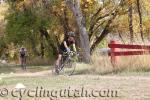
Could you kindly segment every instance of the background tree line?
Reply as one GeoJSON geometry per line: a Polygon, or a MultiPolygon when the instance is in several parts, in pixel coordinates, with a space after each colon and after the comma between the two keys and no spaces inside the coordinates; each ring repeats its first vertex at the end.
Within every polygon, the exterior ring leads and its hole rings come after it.
{"type": "Polygon", "coordinates": [[[13,49],[16,54],[18,49],[23,45],[27,47],[30,57],[35,57],[37,56],[43,58],[54,58],[57,53],[58,46],[69,31],[74,31],[76,34],[76,44],[79,52],[81,53],[83,61],[89,62],[91,54],[94,52],[97,47],[99,47],[107,35],[110,34],[118,35],[122,40],[122,41],[126,41],[128,37],[132,43],[137,40],[137,36],[141,37],[140,41],[148,40],[149,32],[150,30],[149,24],[150,20],[149,16],[149,9],[150,1],[146,0],[143,1],[139,0],[8,0],[6,5],[10,5],[5,16],[5,26],[2,36],[1,35],[0,45],[2,49],[0,51],[1,55],[8,50],[8,56],[13,49]]]}

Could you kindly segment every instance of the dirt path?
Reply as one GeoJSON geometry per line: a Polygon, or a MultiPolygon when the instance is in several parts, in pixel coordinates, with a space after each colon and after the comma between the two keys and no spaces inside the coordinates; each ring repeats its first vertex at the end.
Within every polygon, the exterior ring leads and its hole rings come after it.
{"type": "MultiPolygon", "coordinates": [[[[105,76],[97,75],[77,75],[69,76],[59,75],[58,77],[56,76],[52,76],[52,74],[50,70],[46,71],[44,71],[32,73],[26,72],[20,73],[8,74],[0,75],[1,78],[10,78],[11,82],[14,83],[11,77],[20,77],[19,80],[21,80],[26,83],[23,84],[28,84],[28,86],[33,86],[32,84],[39,86],[41,86],[45,85],[51,89],[51,87],[65,87],[63,88],[70,86],[73,88],[80,88],[83,86],[88,89],[104,89],[117,90],[118,92],[118,97],[116,98],[101,98],[103,97],[97,98],[76,98],[75,100],[150,100],[150,77],[148,76],[131,76],[109,75],[105,76]],[[29,81],[28,78],[25,78],[26,81],[24,81],[23,77],[36,77],[32,79],[35,79],[34,82],[29,81]],[[43,78],[39,78],[43,76],[46,78],[46,82],[43,78]],[[47,77],[44,76],[49,76],[47,77]],[[43,81],[40,81],[41,80],[43,81]]],[[[68,99],[70,100],[74,100],[75,99],[68,99]]],[[[47,100],[45,99],[40,99],[43,100],[47,100]]],[[[17,81],[15,82],[18,82],[18,78],[17,81]]],[[[65,99],[63,100],[68,100],[66,99],[65,99]]]]}
{"type": "MultiPolygon", "coordinates": [[[[17,73],[3,74],[4,73],[0,74],[0,76],[1,78],[6,77],[6,78],[9,77],[36,77],[45,76],[52,75],[52,71],[50,70],[45,70],[47,71],[33,72],[35,73],[31,72],[25,72],[25,71],[21,73],[17,73]]],[[[103,76],[99,75],[73,75],[72,77],[87,76],[88,77],[93,76],[91,77],[96,76],[100,77],[98,78],[112,79],[117,79],[132,80],[141,80],[145,79],[146,80],[150,80],[150,77],[148,76],[138,76],[140,75],[136,76],[126,76],[112,75],[103,76]]]]}
{"type": "Polygon", "coordinates": [[[46,76],[52,73],[52,71],[50,70],[46,71],[42,71],[38,72],[31,73],[33,72],[25,72],[25,71],[21,73],[15,73],[5,74],[1,73],[0,77],[2,78],[7,77],[5,78],[10,77],[33,77],[46,76]]]}

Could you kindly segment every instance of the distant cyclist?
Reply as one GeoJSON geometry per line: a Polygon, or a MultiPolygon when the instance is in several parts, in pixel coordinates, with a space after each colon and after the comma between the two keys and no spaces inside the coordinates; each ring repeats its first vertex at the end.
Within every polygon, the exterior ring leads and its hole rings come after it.
{"type": "Polygon", "coordinates": [[[27,52],[26,48],[22,47],[21,48],[19,52],[20,54],[20,63],[23,70],[26,70],[26,53],[27,55],[26,51],[27,52]]]}
{"type": "MultiPolygon", "coordinates": [[[[71,50],[70,46],[74,47],[72,48],[73,50],[72,51],[76,52],[75,42],[75,38],[73,37],[75,37],[75,33],[73,32],[68,32],[67,36],[68,35],[65,39],[64,39],[62,43],[60,44],[59,49],[58,59],[56,61],[56,66],[58,67],[62,58],[63,53],[66,52],[70,52],[71,50]]],[[[58,73],[60,72],[57,70],[58,68],[56,68],[55,72],[58,73]]]]}

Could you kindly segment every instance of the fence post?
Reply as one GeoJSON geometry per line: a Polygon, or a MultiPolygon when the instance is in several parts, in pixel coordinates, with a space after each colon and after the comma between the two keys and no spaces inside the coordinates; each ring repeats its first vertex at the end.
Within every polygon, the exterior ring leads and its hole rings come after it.
{"type": "MultiPolygon", "coordinates": [[[[114,53],[116,50],[115,46],[114,48],[113,46],[110,50],[111,62],[113,66],[114,67],[115,67],[117,63],[117,59],[114,53]]],[[[112,44],[116,44],[116,41],[112,40],[110,42],[110,46],[112,44]]]]}

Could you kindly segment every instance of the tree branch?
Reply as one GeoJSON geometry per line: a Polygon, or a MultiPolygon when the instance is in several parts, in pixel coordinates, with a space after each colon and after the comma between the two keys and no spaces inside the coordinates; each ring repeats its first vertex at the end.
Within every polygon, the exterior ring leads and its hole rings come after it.
{"type": "Polygon", "coordinates": [[[109,28],[114,19],[116,18],[117,14],[117,10],[116,10],[112,18],[108,20],[108,21],[104,29],[100,35],[96,38],[94,43],[92,45],[90,49],[91,54],[92,54],[96,47],[103,39],[104,38],[108,35],[109,31],[109,28]]]}
{"type": "Polygon", "coordinates": [[[98,24],[96,28],[91,31],[91,34],[89,34],[89,38],[91,41],[91,39],[95,32],[96,33],[97,32],[99,27],[103,24],[104,24],[105,21],[101,22],[99,25],[98,24]]]}
{"type": "Polygon", "coordinates": [[[94,22],[93,20],[90,26],[89,31],[90,35],[93,35],[90,33],[93,33],[93,30],[95,26],[98,21],[109,16],[113,15],[116,10],[117,9],[113,10],[106,14],[97,18],[94,22]]]}

